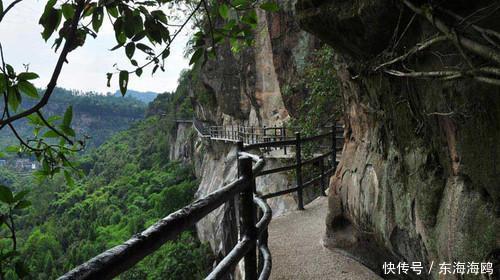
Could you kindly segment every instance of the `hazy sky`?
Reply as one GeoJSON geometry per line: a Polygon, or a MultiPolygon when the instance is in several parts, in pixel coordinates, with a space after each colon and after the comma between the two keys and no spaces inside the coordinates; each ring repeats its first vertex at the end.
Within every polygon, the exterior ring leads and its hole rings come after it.
{"type": "MultiPolygon", "coordinates": [[[[37,72],[41,77],[34,82],[36,86],[44,88],[49,80],[58,56],[51,48],[55,35],[45,43],[40,34],[43,28],[37,23],[46,1],[38,0],[24,0],[8,13],[0,25],[0,41],[3,47],[6,61],[13,66],[18,72],[22,70],[23,64],[29,63],[30,71],[37,72]]],[[[106,85],[106,73],[114,70],[113,66],[116,62],[122,68],[131,67],[122,48],[112,52],[108,50],[116,45],[111,25],[106,20],[96,40],[88,35],[85,45],[70,53],[68,58],[69,64],[64,65],[62,73],[58,81],[58,86],[70,89],[75,89],[87,91],[108,92],[113,92],[119,88],[115,76],[110,89],[106,85]]],[[[181,70],[188,67],[188,61],[184,58],[183,53],[190,29],[187,29],[182,35],[177,37],[172,47],[170,56],[167,60],[165,72],[157,71],[155,75],[151,77],[151,70],[146,70],[140,78],[135,75],[131,75],[129,89],[160,92],[171,91],[176,88],[178,76],[181,70]]],[[[13,1],[4,0],[4,7],[13,1]]]]}

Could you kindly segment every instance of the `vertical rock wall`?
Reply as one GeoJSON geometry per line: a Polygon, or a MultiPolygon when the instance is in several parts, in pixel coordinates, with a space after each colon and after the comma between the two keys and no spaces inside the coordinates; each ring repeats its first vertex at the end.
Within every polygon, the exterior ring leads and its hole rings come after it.
{"type": "MultiPolygon", "coordinates": [[[[397,1],[374,0],[358,1],[317,1],[299,0],[297,7],[302,27],[325,40],[340,54],[336,66],[345,102],[346,122],[345,142],[341,163],[331,182],[327,240],[331,245],[359,253],[360,247],[372,246],[383,250],[386,255],[378,260],[396,260],[410,262],[422,262],[427,270],[433,262],[435,268],[431,276],[424,275],[414,278],[457,279],[458,275],[438,275],[436,265],[441,262],[477,262],[490,261],[496,264],[498,269],[500,245],[500,169],[497,162],[500,157],[500,88],[481,84],[466,78],[458,81],[422,80],[392,77],[367,70],[377,55],[389,45],[398,19],[406,24],[413,15],[403,11],[397,1]]],[[[401,42],[409,48],[437,31],[425,21],[417,16],[401,42]]],[[[419,55],[417,69],[436,69],[443,63],[434,55],[419,55]]],[[[471,14],[479,2],[464,6],[462,14],[471,14]]],[[[367,262],[374,261],[376,267],[381,268],[374,257],[364,253],[359,256],[370,257],[367,262]]],[[[454,66],[458,61],[447,57],[444,62],[454,66]]],[[[449,50],[450,44],[440,46],[436,51],[449,50]]],[[[480,279],[475,275],[468,274],[462,279],[480,279]]]]}
{"type": "Polygon", "coordinates": [[[193,158],[194,150],[194,141],[193,136],[195,135],[191,123],[176,123],[176,129],[175,134],[172,138],[172,143],[170,144],[170,148],[169,159],[173,161],[191,162],[193,158]]]}
{"type": "MultiPolygon", "coordinates": [[[[207,109],[199,102],[195,102],[199,118],[210,123],[220,125],[242,124],[257,126],[280,126],[287,122],[290,117],[283,98],[282,88],[293,76],[306,54],[313,50],[310,41],[312,37],[299,29],[293,18],[293,1],[280,1],[285,10],[272,16],[258,9],[258,25],[255,35],[255,46],[243,50],[239,53],[232,53],[227,43],[219,47],[217,59],[206,63],[201,70],[202,80],[207,90],[215,97],[216,105],[207,109]]],[[[195,158],[201,159],[199,170],[201,181],[196,197],[201,197],[219,188],[224,184],[236,178],[236,147],[228,144],[205,141],[196,147],[195,158]]],[[[235,232],[234,218],[229,205],[225,205],[196,225],[201,240],[209,242],[216,256],[222,257],[233,247],[236,237],[230,232],[235,232]]],[[[285,173],[261,177],[257,179],[257,191],[267,193],[290,188],[295,183],[285,173]]],[[[293,195],[268,200],[276,216],[298,206],[293,195]]],[[[283,163],[279,160],[268,159],[266,168],[278,167],[283,163]]]]}

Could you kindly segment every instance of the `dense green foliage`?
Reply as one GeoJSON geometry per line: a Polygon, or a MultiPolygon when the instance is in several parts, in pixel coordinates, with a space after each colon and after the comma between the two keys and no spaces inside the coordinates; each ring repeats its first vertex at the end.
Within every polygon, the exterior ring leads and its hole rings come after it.
{"type": "MultiPolygon", "coordinates": [[[[126,129],[132,122],[143,118],[146,104],[133,98],[104,95],[90,92],[79,92],[56,88],[50,103],[42,109],[43,113],[48,117],[57,115],[62,117],[69,103],[73,109],[73,128],[78,135],[87,135],[91,137],[87,142],[86,148],[90,148],[95,147],[103,143],[108,137],[117,132],[126,129]]],[[[9,146],[18,144],[19,140],[15,138],[11,131],[3,128],[0,132],[0,151],[9,146]]],[[[16,122],[16,127],[19,134],[26,139],[33,137],[33,127],[24,119],[16,122]]],[[[32,106],[34,101],[27,100],[22,105],[27,107],[32,106]]]]}
{"type": "Polygon", "coordinates": [[[312,135],[318,133],[318,128],[328,125],[340,119],[343,113],[343,102],[335,72],[334,66],[334,53],[332,48],[326,45],[313,53],[304,68],[303,74],[292,82],[285,90],[285,94],[289,96],[299,93],[306,93],[304,99],[299,102],[298,111],[294,115],[291,125],[298,131],[302,131],[312,135]]]}
{"type": "MultiPolygon", "coordinates": [[[[183,92],[179,92],[161,95],[153,102],[148,110],[149,117],[142,121],[135,123],[127,130],[116,134],[98,148],[85,154],[78,160],[85,175],[72,186],[67,185],[64,177],[60,174],[38,186],[34,180],[27,178],[22,182],[8,171],[0,169],[0,178],[14,190],[31,188],[28,198],[32,203],[31,207],[15,216],[20,252],[31,278],[36,279],[53,279],[81,263],[107,249],[119,244],[172,212],[191,202],[198,185],[191,168],[168,160],[170,129],[176,116],[190,118],[192,111],[183,92]]],[[[207,245],[201,245],[192,232],[185,232],[177,241],[168,243],[155,253],[121,276],[121,279],[198,279],[205,275],[210,263],[210,254],[207,245]]],[[[6,262],[1,264],[7,279],[16,279],[14,271],[6,262]]],[[[0,244],[0,248],[5,249],[10,245],[7,238],[0,244]]],[[[4,236],[9,234],[4,227],[4,236]]]]}
{"type": "MultiPolygon", "coordinates": [[[[127,93],[125,97],[130,98],[136,99],[143,102],[147,104],[155,100],[155,99],[158,95],[158,93],[149,91],[145,92],[136,91],[134,90],[128,89],[127,93]]],[[[122,94],[118,91],[114,92],[114,96],[121,97],[122,97],[122,94]]]]}

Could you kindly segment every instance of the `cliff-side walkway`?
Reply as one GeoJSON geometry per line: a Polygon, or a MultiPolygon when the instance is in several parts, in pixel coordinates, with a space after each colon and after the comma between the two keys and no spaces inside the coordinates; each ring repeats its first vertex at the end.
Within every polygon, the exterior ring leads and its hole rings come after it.
{"type": "Polygon", "coordinates": [[[338,252],[323,247],[321,243],[325,228],[325,221],[327,210],[327,198],[321,196],[306,206],[306,211],[292,211],[282,216],[274,217],[269,227],[269,248],[272,253],[273,265],[272,271],[270,279],[275,279],[286,280],[290,279],[297,280],[314,280],[318,279],[339,280],[348,280],[346,279],[360,280],[383,279],[370,270],[356,261],[338,252]]]}

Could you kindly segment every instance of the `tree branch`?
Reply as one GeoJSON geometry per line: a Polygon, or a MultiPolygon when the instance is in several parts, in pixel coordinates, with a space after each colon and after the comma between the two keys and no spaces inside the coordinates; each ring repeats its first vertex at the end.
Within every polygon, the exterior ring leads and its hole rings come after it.
{"type": "Polygon", "coordinates": [[[373,71],[377,71],[382,68],[386,66],[394,64],[407,58],[412,55],[429,47],[436,43],[444,41],[449,39],[446,36],[442,35],[441,36],[437,36],[418,44],[409,51],[406,53],[389,61],[382,64],[374,68],[373,71]]]}
{"type": "Polygon", "coordinates": [[[84,1],[80,0],[77,6],[69,33],[67,37],[63,48],[57,62],[50,80],[48,84],[45,92],[43,96],[39,102],[29,109],[0,121],[0,130],[8,124],[12,122],[30,115],[41,109],[42,107],[46,105],[50,98],[57,84],[57,81],[61,72],[63,66],[66,61],[67,56],[71,50],[73,42],[78,26],[79,21],[85,5],[84,1]]]}
{"type": "Polygon", "coordinates": [[[24,0],[16,0],[14,1],[6,7],[2,13],[0,13],[0,22],[1,22],[7,13],[16,5],[22,1],[24,0]]]}
{"type": "MultiPolygon", "coordinates": [[[[483,28],[474,24],[463,17],[449,10],[439,7],[438,8],[439,10],[451,16],[457,20],[461,22],[465,22],[469,26],[475,30],[483,35],[490,35],[496,37],[497,40],[500,40],[500,33],[494,30],[483,28]]],[[[499,46],[498,45],[494,43],[493,44],[497,47],[499,46]]],[[[488,36],[489,40],[486,41],[492,40],[488,36]]]]}
{"type": "Polygon", "coordinates": [[[37,114],[45,125],[50,129],[53,131],[68,142],[71,145],[73,145],[73,141],[50,124],[44,117],[40,111],[36,111],[37,114]]]}
{"type": "MultiPolygon", "coordinates": [[[[457,39],[461,46],[473,53],[486,59],[496,63],[500,65],[500,53],[493,49],[489,47],[463,36],[459,36],[457,39]]],[[[433,15],[429,9],[425,9],[416,6],[408,0],[401,0],[406,6],[416,13],[424,17],[434,26],[442,33],[452,40],[454,39],[453,33],[449,27],[441,20],[433,15]]]]}

